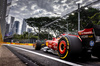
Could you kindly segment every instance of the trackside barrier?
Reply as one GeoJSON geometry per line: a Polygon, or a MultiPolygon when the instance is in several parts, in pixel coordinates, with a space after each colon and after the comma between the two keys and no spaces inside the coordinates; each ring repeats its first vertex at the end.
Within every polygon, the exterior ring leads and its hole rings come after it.
{"type": "Polygon", "coordinates": [[[1,43],[6,44],[17,45],[23,45],[34,46],[35,43],[18,43],[10,42],[12,43],[8,42],[3,42],[1,43]]]}
{"type": "Polygon", "coordinates": [[[0,48],[3,44],[3,42],[0,42],[0,48]]]}

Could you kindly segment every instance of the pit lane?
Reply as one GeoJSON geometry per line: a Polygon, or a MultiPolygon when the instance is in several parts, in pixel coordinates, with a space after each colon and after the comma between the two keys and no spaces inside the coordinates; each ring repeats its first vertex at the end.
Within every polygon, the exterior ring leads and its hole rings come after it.
{"type": "Polygon", "coordinates": [[[39,64],[39,66],[67,66],[72,65],[70,66],[74,65],[72,66],[79,66],[77,65],[82,66],[80,65],[87,66],[100,66],[100,60],[97,58],[92,56],[92,57],[89,61],[88,59],[86,60],[80,59],[66,60],[61,60],[57,55],[50,53],[46,53],[41,50],[33,50],[35,49],[31,46],[27,46],[15,45],[7,45],[15,51],[29,58],[35,62],[39,64]]]}

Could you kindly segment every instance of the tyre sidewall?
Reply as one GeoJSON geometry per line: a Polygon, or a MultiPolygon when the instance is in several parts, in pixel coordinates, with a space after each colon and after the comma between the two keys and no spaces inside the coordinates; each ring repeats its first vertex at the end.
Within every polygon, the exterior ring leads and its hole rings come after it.
{"type": "Polygon", "coordinates": [[[35,50],[40,50],[41,48],[41,46],[42,42],[38,40],[37,41],[35,46],[35,50]]]}

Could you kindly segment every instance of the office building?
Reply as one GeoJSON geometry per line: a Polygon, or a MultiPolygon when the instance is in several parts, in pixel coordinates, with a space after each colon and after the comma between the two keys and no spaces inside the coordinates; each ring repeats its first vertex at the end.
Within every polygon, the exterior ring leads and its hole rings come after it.
{"type": "Polygon", "coordinates": [[[24,18],[23,20],[22,27],[21,34],[23,34],[23,32],[27,32],[26,31],[27,24],[24,18]]]}
{"type": "Polygon", "coordinates": [[[9,29],[10,33],[13,29],[13,28],[15,17],[11,16],[10,23],[10,31],[9,29]]]}
{"type": "Polygon", "coordinates": [[[15,21],[14,24],[13,29],[14,33],[13,31],[14,34],[18,34],[19,28],[19,21],[15,21]]]}
{"type": "Polygon", "coordinates": [[[6,23],[6,31],[5,33],[6,37],[9,32],[9,30],[10,24],[6,23]]]}

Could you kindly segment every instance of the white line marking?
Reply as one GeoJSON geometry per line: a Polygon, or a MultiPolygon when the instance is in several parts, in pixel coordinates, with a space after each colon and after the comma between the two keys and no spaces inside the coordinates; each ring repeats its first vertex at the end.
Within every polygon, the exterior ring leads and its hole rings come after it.
{"type": "MultiPolygon", "coordinates": [[[[42,54],[32,51],[21,48],[17,47],[14,48],[18,49],[23,50],[37,55],[51,59],[62,63],[68,64],[74,66],[83,66],[81,65],[67,61],[66,61],[59,59],[49,56],[42,54]]],[[[12,47],[14,47],[13,45],[12,47]]],[[[11,46],[11,45],[10,44],[10,46],[11,46]]]]}

